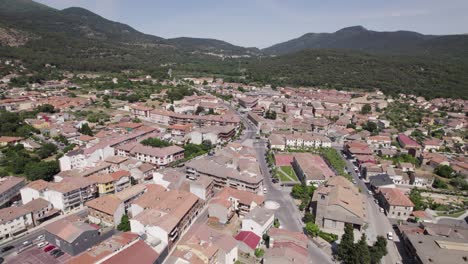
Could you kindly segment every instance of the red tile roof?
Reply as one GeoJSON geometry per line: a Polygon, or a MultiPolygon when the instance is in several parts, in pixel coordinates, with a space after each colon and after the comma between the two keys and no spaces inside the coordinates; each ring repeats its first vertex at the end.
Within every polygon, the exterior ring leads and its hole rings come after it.
{"type": "Polygon", "coordinates": [[[142,241],[139,241],[134,244],[103,262],[103,264],[123,264],[132,263],[137,264],[135,263],[142,264],[154,264],[159,257],[159,254],[149,246],[142,241]]]}
{"type": "Polygon", "coordinates": [[[238,241],[244,242],[245,244],[254,250],[256,249],[259,243],[261,238],[254,233],[250,231],[241,231],[237,236],[236,234],[235,239],[238,241]]]}
{"type": "Polygon", "coordinates": [[[400,190],[395,188],[380,188],[379,191],[383,194],[385,198],[391,206],[404,206],[413,207],[414,205],[410,199],[400,190]]]}

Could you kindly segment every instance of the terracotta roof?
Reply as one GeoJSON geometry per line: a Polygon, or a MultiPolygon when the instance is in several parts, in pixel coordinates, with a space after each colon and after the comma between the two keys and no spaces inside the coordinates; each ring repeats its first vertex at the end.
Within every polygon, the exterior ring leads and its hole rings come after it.
{"type": "Polygon", "coordinates": [[[35,212],[47,207],[51,204],[51,203],[41,198],[37,198],[39,199],[35,199],[23,205],[22,208],[23,208],[31,212],[35,212]]]}
{"type": "Polygon", "coordinates": [[[48,232],[61,238],[70,243],[73,243],[79,236],[85,232],[90,231],[94,231],[97,229],[90,225],[83,222],[72,222],[65,219],[57,221],[52,225],[47,225],[45,228],[48,232]]]}
{"type": "Polygon", "coordinates": [[[140,240],[128,248],[121,251],[107,260],[102,263],[105,264],[126,264],[130,263],[147,264],[152,264],[157,262],[155,261],[159,258],[159,254],[149,246],[140,240]]]}
{"type": "Polygon", "coordinates": [[[29,211],[21,207],[10,207],[6,208],[0,209],[0,224],[3,224],[9,221],[13,220],[22,216],[30,213],[29,211]]]}
{"type": "Polygon", "coordinates": [[[261,238],[254,233],[250,231],[242,231],[234,237],[236,238],[235,239],[244,243],[252,249],[255,250],[257,247],[261,239],[261,238]]]}
{"type": "Polygon", "coordinates": [[[379,190],[384,196],[390,205],[395,206],[402,206],[413,207],[414,205],[410,199],[400,190],[395,188],[380,188],[379,190]]]}
{"type": "Polygon", "coordinates": [[[47,188],[49,184],[50,183],[43,180],[37,180],[28,184],[26,187],[39,191],[41,191],[47,188]]]}
{"type": "Polygon", "coordinates": [[[5,143],[11,143],[19,141],[20,141],[24,138],[18,137],[14,137],[4,136],[0,136],[0,142],[5,143]]]}
{"type": "Polygon", "coordinates": [[[118,208],[123,202],[118,198],[114,195],[108,195],[100,197],[89,201],[84,204],[90,208],[103,212],[109,215],[114,215],[114,214],[118,208]]]}
{"type": "Polygon", "coordinates": [[[20,177],[8,176],[6,177],[0,178],[0,194],[2,194],[8,190],[20,184],[23,184],[24,186],[25,180],[25,179],[20,177]]]}
{"type": "Polygon", "coordinates": [[[124,232],[117,235],[115,235],[95,246],[94,246],[82,254],[73,258],[69,260],[68,264],[91,264],[96,263],[109,256],[119,251],[123,247],[131,243],[139,238],[138,234],[128,232],[124,232]]]}
{"type": "Polygon", "coordinates": [[[110,175],[113,179],[117,181],[121,179],[123,177],[130,177],[131,175],[129,171],[123,170],[119,170],[121,171],[117,171],[110,174],[110,175]]]}
{"type": "Polygon", "coordinates": [[[228,200],[232,197],[239,200],[242,204],[250,205],[254,202],[258,205],[262,205],[264,201],[264,197],[250,192],[231,188],[229,187],[225,187],[219,192],[218,192],[214,198],[228,200]]]}

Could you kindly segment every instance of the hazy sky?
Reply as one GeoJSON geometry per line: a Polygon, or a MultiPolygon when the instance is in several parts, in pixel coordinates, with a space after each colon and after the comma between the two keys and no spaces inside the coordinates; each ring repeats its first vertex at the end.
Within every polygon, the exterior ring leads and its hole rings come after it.
{"type": "Polygon", "coordinates": [[[108,19],[127,24],[142,32],[168,38],[184,36],[221,39],[237,45],[246,46],[265,47],[297,37],[309,32],[333,32],[347,26],[362,25],[369,29],[382,31],[407,30],[416,31],[427,34],[451,34],[468,33],[468,0],[319,0],[183,0],[37,0],[37,1],[59,9],[75,6],[86,8],[108,19]]]}

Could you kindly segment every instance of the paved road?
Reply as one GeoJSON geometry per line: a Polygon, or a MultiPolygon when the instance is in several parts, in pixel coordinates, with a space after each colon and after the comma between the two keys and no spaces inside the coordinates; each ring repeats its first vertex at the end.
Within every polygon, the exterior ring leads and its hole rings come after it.
{"type": "MultiPolygon", "coordinates": [[[[264,187],[268,190],[265,196],[265,200],[277,202],[280,206],[278,210],[275,211],[275,217],[279,219],[282,228],[292,231],[303,232],[303,224],[301,220],[302,215],[295,204],[293,202],[288,193],[285,193],[275,187],[271,180],[271,175],[266,160],[267,143],[264,141],[255,139],[257,130],[257,127],[243,116],[239,114],[245,128],[245,133],[240,142],[245,142],[249,140],[253,140],[253,146],[255,149],[257,158],[264,180],[264,187]]],[[[327,255],[314,244],[310,240],[308,249],[309,251],[310,263],[319,263],[321,264],[332,263],[331,258],[327,255]]]]}
{"type": "Polygon", "coordinates": [[[357,174],[354,170],[354,166],[350,160],[346,160],[346,164],[347,169],[351,174],[356,181],[358,186],[367,199],[368,216],[368,220],[369,224],[366,230],[366,235],[371,243],[375,242],[379,234],[385,237],[388,232],[394,232],[394,242],[387,240],[387,246],[388,254],[382,259],[382,263],[387,264],[394,264],[401,261],[401,257],[396,247],[395,242],[398,243],[400,242],[398,237],[395,233],[388,218],[384,214],[380,212],[380,208],[374,201],[374,197],[368,193],[369,190],[363,181],[359,178],[357,174]]]}

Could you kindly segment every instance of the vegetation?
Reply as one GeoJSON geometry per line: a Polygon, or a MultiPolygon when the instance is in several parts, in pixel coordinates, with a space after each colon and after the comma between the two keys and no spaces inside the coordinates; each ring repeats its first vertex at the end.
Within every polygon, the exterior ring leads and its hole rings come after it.
{"type": "Polygon", "coordinates": [[[280,223],[278,219],[276,218],[275,217],[273,225],[275,228],[279,228],[280,227],[280,223]]]}
{"type": "Polygon", "coordinates": [[[52,180],[54,175],[61,171],[60,170],[60,169],[58,161],[39,161],[41,162],[36,162],[28,163],[24,168],[24,173],[29,181],[33,181],[43,179],[41,180],[50,181],[52,180]]]}
{"type": "Polygon", "coordinates": [[[342,158],[337,150],[332,148],[321,148],[320,147],[319,152],[322,156],[328,163],[337,173],[339,175],[340,175],[344,176],[348,174],[345,171],[346,166],[346,162],[342,158]]]}
{"type": "Polygon", "coordinates": [[[141,142],[142,145],[154,147],[161,148],[171,146],[172,144],[164,140],[157,138],[148,138],[142,141],[141,142]]]}
{"type": "Polygon", "coordinates": [[[411,189],[409,197],[412,202],[413,202],[415,211],[424,210],[426,209],[426,207],[425,203],[424,203],[419,189],[415,188],[414,188],[412,189],[411,189]]]}
{"type": "Polygon", "coordinates": [[[78,129],[78,133],[79,132],[82,134],[90,136],[93,136],[94,134],[92,130],[87,123],[85,123],[78,129]]]}
{"type": "Polygon", "coordinates": [[[441,179],[436,177],[434,180],[432,187],[439,189],[446,189],[448,188],[448,184],[446,183],[442,180],[441,179]]]}
{"type": "Polygon", "coordinates": [[[292,167],[288,166],[282,166],[280,169],[281,171],[276,171],[281,181],[299,181],[299,180],[296,175],[292,167]],[[287,173],[285,174],[289,176],[290,177],[287,177],[282,173],[281,172],[287,173]]]}
{"type": "Polygon", "coordinates": [[[314,237],[318,236],[320,231],[319,227],[315,224],[311,222],[307,222],[309,223],[306,223],[305,230],[306,234],[312,237],[314,237]]]}
{"type": "Polygon", "coordinates": [[[390,121],[392,125],[400,131],[404,131],[410,128],[415,127],[415,124],[421,123],[422,117],[429,113],[424,110],[418,108],[408,103],[400,102],[394,102],[389,104],[384,113],[382,117],[390,121]]]}
{"type": "Polygon", "coordinates": [[[434,173],[442,177],[447,178],[451,178],[455,176],[455,172],[454,172],[453,168],[447,165],[440,165],[434,169],[434,173]]]}
{"type": "Polygon", "coordinates": [[[264,249],[258,248],[256,250],[255,248],[255,253],[254,253],[257,258],[261,258],[263,257],[265,253],[264,249]]]}
{"type": "Polygon", "coordinates": [[[340,244],[338,245],[337,256],[341,263],[346,264],[378,264],[381,260],[387,253],[386,245],[387,243],[386,239],[382,236],[377,236],[377,241],[370,248],[367,244],[365,234],[362,235],[358,243],[354,244],[354,238],[353,227],[349,224],[345,224],[345,232],[342,237],[340,244]]]}
{"type": "Polygon", "coordinates": [[[195,157],[206,154],[210,151],[212,147],[211,142],[207,141],[204,141],[203,143],[199,145],[193,144],[187,144],[184,146],[185,154],[185,160],[193,159],[195,157]]]}
{"type": "Polygon", "coordinates": [[[123,232],[127,232],[131,231],[130,223],[128,215],[124,214],[125,215],[122,215],[120,224],[117,227],[118,230],[123,232]]]}
{"type": "Polygon", "coordinates": [[[268,110],[265,113],[265,118],[267,119],[276,120],[277,116],[277,115],[276,111],[272,111],[268,110]]]}
{"type": "Polygon", "coordinates": [[[370,104],[366,104],[362,107],[361,112],[361,114],[369,114],[372,110],[371,106],[370,104]]]}
{"type": "Polygon", "coordinates": [[[29,137],[33,132],[37,132],[37,130],[31,126],[25,123],[24,120],[26,113],[20,113],[22,114],[17,113],[9,112],[2,110],[0,110],[0,136],[10,136],[29,137]]]}
{"type": "Polygon", "coordinates": [[[297,184],[295,185],[294,185],[291,192],[291,196],[295,199],[297,199],[301,200],[301,205],[298,207],[301,211],[305,209],[309,206],[313,193],[316,189],[314,186],[307,186],[304,184],[297,184]]]}
{"type": "Polygon", "coordinates": [[[37,153],[40,158],[43,159],[48,157],[56,153],[57,151],[57,146],[54,144],[50,143],[46,143],[42,145],[40,149],[38,149],[37,153]]]}

